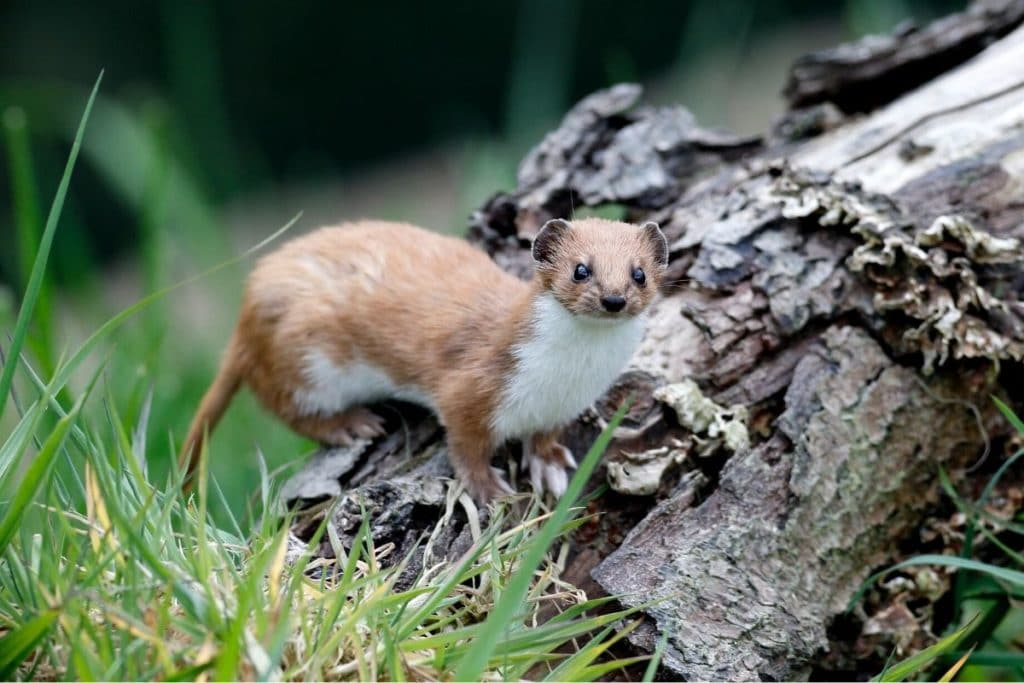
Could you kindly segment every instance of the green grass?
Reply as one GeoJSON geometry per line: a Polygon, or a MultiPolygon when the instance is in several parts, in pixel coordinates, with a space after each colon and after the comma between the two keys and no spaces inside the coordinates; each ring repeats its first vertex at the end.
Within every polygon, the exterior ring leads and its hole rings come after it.
{"type": "MultiPolygon", "coordinates": [[[[375,547],[365,524],[351,548],[342,547],[330,529],[323,529],[338,559],[310,561],[309,547],[291,539],[287,522],[265,515],[250,535],[217,527],[209,520],[205,458],[201,466],[199,496],[183,502],[174,482],[154,488],[144,474],[144,447],[113,414],[104,430],[87,429],[82,442],[68,438],[70,425],[81,424],[80,411],[69,412],[28,467],[0,520],[0,678],[66,678],[115,680],[190,679],[205,673],[215,679],[364,680],[445,679],[471,661],[481,675],[509,679],[550,671],[573,672],[573,680],[585,680],[627,663],[600,657],[628,612],[590,616],[604,601],[588,601],[560,581],[549,543],[579,524],[566,501],[551,514],[539,514],[535,505],[521,519],[498,507],[495,519],[457,563],[430,562],[409,589],[394,589],[403,565],[384,567],[390,547],[375,547]],[[52,461],[61,453],[85,462],[80,479],[71,483],[53,475],[52,461]],[[543,606],[557,604],[562,612],[548,621],[534,622],[543,606]],[[498,615],[502,619],[494,640],[483,640],[498,615]],[[80,508],[69,506],[70,488],[85,501],[80,508]],[[586,646],[565,652],[575,638],[588,637],[586,646]],[[515,592],[525,576],[527,592],[515,592]]],[[[261,503],[268,509],[272,493],[261,503]]]]}
{"type": "MultiPolygon", "coordinates": [[[[342,547],[331,528],[321,527],[308,546],[290,537],[288,520],[262,513],[247,535],[236,522],[228,530],[211,523],[207,453],[200,462],[198,495],[185,500],[178,491],[178,476],[157,487],[146,476],[146,424],[127,425],[107,398],[106,422],[92,425],[81,413],[98,386],[95,378],[68,412],[54,402],[56,383],[41,384],[0,451],[0,595],[0,679],[62,678],[115,680],[190,679],[204,674],[219,680],[282,678],[290,680],[378,680],[486,678],[516,679],[549,674],[560,680],[589,680],[646,657],[618,661],[605,655],[609,645],[627,632],[618,626],[635,610],[599,614],[607,600],[589,601],[558,578],[557,544],[582,521],[572,505],[584,479],[574,477],[574,490],[550,513],[542,514],[535,500],[520,517],[499,505],[491,522],[457,563],[439,561],[428,536],[424,541],[427,563],[410,588],[394,588],[406,560],[386,566],[391,547],[376,547],[365,523],[350,548],[342,547]],[[37,451],[31,447],[41,408],[48,404],[61,418],[37,451]],[[337,559],[310,559],[310,552],[325,533],[337,559]],[[63,457],[74,476],[63,477],[53,465],[63,457]],[[557,615],[545,621],[539,611],[554,604],[557,615]]],[[[584,474],[594,467],[618,418],[580,465],[584,474]]],[[[259,510],[272,510],[273,487],[264,480],[259,510]]],[[[453,486],[449,506],[465,505],[471,517],[479,514],[453,486]]]]}
{"type": "MultiPolygon", "coordinates": [[[[575,503],[587,475],[592,472],[625,407],[587,455],[567,494],[551,512],[543,512],[538,503],[495,508],[491,521],[457,562],[442,561],[428,536],[421,540],[426,562],[410,587],[395,587],[409,558],[391,558],[391,546],[376,547],[366,522],[348,548],[323,524],[308,545],[290,535],[290,519],[275,515],[275,488],[264,470],[242,521],[211,474],[210,449],[201,455],[197,496],[182,497],[178,471],[153,474],[151,464],[173,452],[174,443],[151,437],[158,399],[152,390],[133,406],[111,375],[113,363],[127,354],[133,317],[153,340],[153,318],[137,321],[138,314],[187,283],[166,287],[114,315],[72,351],[37,365],[25,348],[34,319],[53,311],[40,311],[46,263],[99,82],[86,107],[46,225],[39,238],[4,364],[0,394],[10,428],[0,445],[0,679],[167,680],[195,679],[382,680],[473,678],[592,680],[648,657],[614,660],[608,649],[638,624],[625,622],[636,610],[609,611],[608,599],[590,600],[558,577],[566,534],[583,522],[575,503]],[[322,537],[332,545],[336,560],[311,557],[322,537]],[[73,404],[66,389],[78,377],[73,404]],[[223,523],[210,513],[219,509],[223,523]]],[[[452,485],[449,510],[461,504],[472,519],[480,512],[452,485]]]]}
{"type": "MultiPolygon", "coordinates": [[[[138,225],[139,245],[130,258],[131,290],[123,284],[111,288],[109,276],[79,244],[82,225],[75,225],[75,188],[70,186],[53,252],[39,249],[42,230],[40,189],[54,186],[47,155],[31,155],[29,131],[41,141],[75,137],[85,92],[66,85],[3,85],[0,89],[0,110],[6,166],[10,169],[14,233],[18,238],[14,263],[21,274],[10,293],[0,284],[0,351],[9,352],[8,336],[16,330],[17,307],[8,300],[37,298],[22,347],[42,375],[52,376],[57,358],[84,343],[92,331],[128,303],[232,259],[235,252],[213,206],[173,153],[175,118],[150,99],[135,105],[96,95],[90,113],[89,134],[79,140],[80,158],[100,181],[107,200],[126,209],[138,225]],[[36,255],[47,254],[47,266],[63,263],[64,281],[55,283],[46,267],[37,285],[29,281],[36,255]],[[69,265],[67,252],[80,253],[69,265]],[[30,285],[39,289],[38,297],[27,291],[30,285]]],[[[135,423],[146,409],[154,447],[147,453],[150,477],[156,482],[168,477],[176,450],[197,404],[214,373],[237,310],[247,263],[212,273],[163,297],[158,305],[144,306],[112,335],[105,335],[81,364],[92,369],[98,358],[105,358],[107,370],[103,378],[125,420],[135,423]]],[[[224,488],[228,508],[215,507],[214,521],[226,525],[229,513],[245,518],[260,480],[260,452],[271,470],[294,465],[312,446],[266,416],[252,398],[243,394],[213,437],[215,456],[210,467],[224,488]]],[[[87,373],[77,372],[68,377],[59,397],[66,406],[82,387],[87,373]]],[[[83,409],[90,418],[102,419],[103,405],[93,402],[83,409]]],[[[0,434],[15,426],[8,407],[0,418],[0,434]]],[[[279,223],[253,229],[268,235],[279,223]]],[[[22,392],[30,389],[20,380],[22,392]]]]}
{"type": "MultiPolygon", "coordinates": [[[[1007,458],[994,472],[976,501],[968,501],[957,491],[946,473],[940,470],[941,483],[946,493],[966,519],[962,548],[959,555],[928,554],[912,557],[871,577],[853,601],[857,601],[868,586],[885,575],[915,566],[934,566],[956,571],[953,586],[954,617],[944,636],[933,645],[884,670],[876,680],[901,681],[919,672],[929,670],[943,680],[1024,680],[1024,641],[1019,638],[1024,629],[1024,555],[1019,551],[1024,535],[1024,520],[1005,519],[991,513],[986,507],[998,483],[1024,456],[1024,449],[1019,449],[1007,458]],[[979,535],[989,543],[989,556],[995,551],[996,559],[974,559],[979,535]]],[[[1024,438],[1024,422],[1003,402],[994,397],[996,405],[1020,436],[1024,438]]]]}

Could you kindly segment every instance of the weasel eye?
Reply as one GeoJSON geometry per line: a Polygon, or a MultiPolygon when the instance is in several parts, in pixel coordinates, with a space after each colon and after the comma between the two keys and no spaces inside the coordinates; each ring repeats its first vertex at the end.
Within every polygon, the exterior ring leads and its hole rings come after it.
{"type": "Polygon", "coordinates": [[[580,263],[576,267],[573,274],[573,280],[577,282],[581,282],[585,280],[590,277],[591,273],[590,269],[584,264],[580,263]]]}
{"type": "Polygon", "coordinates": [[[646,283],[646,277],[644,272],[642,268],[636,267],[632,272],[632,279],[640,286],[644,286],[646,283]]]}

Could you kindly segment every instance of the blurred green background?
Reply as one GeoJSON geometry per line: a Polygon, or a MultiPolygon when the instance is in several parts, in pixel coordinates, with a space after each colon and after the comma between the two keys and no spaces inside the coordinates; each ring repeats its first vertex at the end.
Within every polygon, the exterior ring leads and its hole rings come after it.
{"type": "MultiPolygon", "coordinates": [[[[6,342],[42,224],[87,95],[101,68],[105,76],[53,249],[45,298],[34,321],[29,356],[42,372],[112,314],[149,292],[188,277],[239,253],[303,210],[297,232],[349,217],[401,218],[453,233],[463,230],[467,213],[495,191],[512,187],[517,161],[578,97],[620,80],[637,80],[647,85],[649,101],[683,103],[705,124],[749,132],[763,131],[783,108],[779,93],[789,64],[797,55],[870,32],[890,30],[903,19],[926,20],[964,5],[946,0],[848,0],[844,2],[710,0],[627,3],[596,0],[430,3],[287,3],[251,2],[8,0],[0,5],[0,333],[6,342]]],[[[93,409],[115,408],[131,422],[141,419],[149,395],[150,472],[163,478],[233,323],[247,266],[243,263],[169,294],[127,325],[106,357],[105,396],[93,409]]],[[[274,469],[313,448],[264,415],[246,393],[237,401],[212,440],[212,466],[232,508],[241,511],[258,481],[258,451],[274,469]]],[[[14,411],[8,411],[0,430],[9,430],[14,411]]]]}

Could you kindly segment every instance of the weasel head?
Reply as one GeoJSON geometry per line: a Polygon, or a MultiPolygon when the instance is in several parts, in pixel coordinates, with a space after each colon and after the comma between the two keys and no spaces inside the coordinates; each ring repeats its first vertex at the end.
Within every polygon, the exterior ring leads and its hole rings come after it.
{"type": "Polygon", "coordinates": [[[668,261],[668,247],[666,239],[656,223],[649,222],[639,226],[622,222],[593,218],[570,221],[559,219],[547,221],[533,242],[533,254],[536,264],[536,277],[543,290],[552,294],[557,301],[572,314],[592,319],[612,321],[633,319],[650,305],[662,283],[668,261]]]}

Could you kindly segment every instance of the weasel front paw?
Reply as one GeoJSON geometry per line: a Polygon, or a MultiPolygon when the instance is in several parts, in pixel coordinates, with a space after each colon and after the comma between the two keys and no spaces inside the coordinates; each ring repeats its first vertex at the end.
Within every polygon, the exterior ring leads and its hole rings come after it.
{"type": "Polygon", "coordinates": [[[537,450],[530,448],[524,448],[524,465],[528,469],[532,486],[539,492],[550,491],[556,499],[561,497],[567,489],[569,478],[567,469],[577,467],[577,463],[570,450],[561,444],[552,442],[537,450]]]}
{"type": "Polygon", "coordinates": [[[514,490],[507,482],[501,471],[496,468],[489,466],[481,470],[468,472],[460,478],[473,499],[478,503],[484,505],[497,498],[515,494],[514,490]]]}

